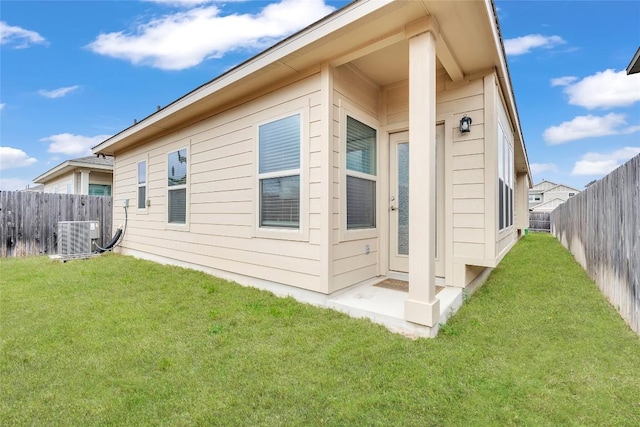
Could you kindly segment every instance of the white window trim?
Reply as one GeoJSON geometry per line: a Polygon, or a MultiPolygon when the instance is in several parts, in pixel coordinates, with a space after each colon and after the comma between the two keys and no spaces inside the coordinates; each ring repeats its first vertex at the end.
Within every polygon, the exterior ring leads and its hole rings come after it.
{"type": "Polygon", "coordinates": [[[339,100],[340,118],[340,196],[340,241],[349,241],[376,238],[379,236],[379,231],[381,222],[380,173],[381,169],[380,165],[381,151],[380,140],[381,130],[377,119],[363,112],[352,104],[341,99],[339,100]],[[373,228],[347,230],[347,176],[371,180],[376,183],[376,226],[373,228]],[[356,171],[347,170],[347,157],[346,153],[347,145],[347,116],[351,117],[356,120],[372,128],[376,131],[376,174],[375,176],[356,171]]]}
{"type": "MultiPolygon", "coordinates": [[[[136,208],[136,212],[140,214],[148,214],[149,188],[149,166],[148,155],[147,155],[136,163],[136,208]],[[140,185],[138,176],[139,170],[139,164],[143,162],[146,164],[145,171],[145,183],[140,185]],[[139,195],[139,188],[145,185],[145,199],[144,208],[140,208],[138,199],[139,195]]],[[[168,152],[167,155],[168,158],[168,152]]]]}
{"type": "Polygon", "coordinates": [[[189,231],[190,225],[190,186],[191,182],[190,171],[191,166],[190,149],[190,142],[186,145],[180,146],[174,149],[170,149],[165,152],[165,169],[163,179],[166,187],[165,196],[165,229],[170,230],[185,231],[189,231]],[[186,173],[187,181],[185,185],[173,186],[168,186],[169,155],[180,150],[186,150],[187,163],[186,168],[186,173]],[[185,224],[173,223],[169,223],[169,190],[186,189],[185,224]]]}
{"type": "MultiPolygon", "coordinates": [[[[511,202],[512,208],[511,212],[513,217],[512,223],[508,226],[500,227],[499,219],[500,211],[499,191],[497,194],[496,207],[497,216],[496,221],[499,237],[505,234],[513,231],[515,224],[515,207],[514,168],[513,161],[514,163],[513,142],[510,133],[506,132],[500,120],[498,120],[498,126],[502,131],[503,138],[498,143],[498,184],[500,179],[500,160],[502,157],[502,167],[504,175],[503,185],[505,185],[513,191],[513,196],[511,202]]],[[[509,221],[507,219],[509,211],[506,202],[506,192],[503,191],[503,196],[505,200],[505,204],[503,210],[505,225],[509,221]]]]}
{"type": "Polygon", "coordinates": [[[288,111],[284,113],[272,116],[255,124],[254,129],[255,164],[254,195],[254,231],[253,236],[257,238],[263,238],[298,241],[307,241],[309,237],[309,182],[308,173],[309,141],[309,107],[304,107],[288,111]],[[299,114],[300,120],[300,165],[298,169],[294,169],[264,173],[259,173],[260,161],[259,126],[299,114]],[[300,210],[299,227],[295,229],[283,227],[264,227],[260,225],[260,200],[261,194],[259,182],[263,179],[291,176],[298,175],[300,180],[300,210]]]}

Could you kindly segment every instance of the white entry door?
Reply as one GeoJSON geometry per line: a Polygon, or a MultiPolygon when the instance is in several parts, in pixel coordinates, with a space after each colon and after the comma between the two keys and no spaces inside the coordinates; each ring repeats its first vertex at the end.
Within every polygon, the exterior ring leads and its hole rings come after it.
{"type": "MultiPolygon", "coordinates": [[[[409,220],[409,157],[410,153],[409,134],[405,132],[391,134],[389,151],[390,155],[389,194],[389,245],[389,270],[403,272],[409,272],[409,235],[410,231],[409,220]]],[[[436,125],[436,187],[437,191],[436,206],[436,275],[444,277],[444,205],[443,201],[444,191],[444,125],[436,125]]]]}

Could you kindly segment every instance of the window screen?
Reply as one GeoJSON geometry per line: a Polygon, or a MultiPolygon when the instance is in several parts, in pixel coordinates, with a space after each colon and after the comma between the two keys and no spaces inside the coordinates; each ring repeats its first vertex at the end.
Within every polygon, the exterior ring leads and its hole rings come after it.
{"type": "Polygon", "coordinates": [[[299,113],[291,116],[273,121],[259,126],[259,158],[258,173],[260,193],[260,227],[288,228],[299,228],[300,224],[300,158],[301,146],[300,125],[301,118],[299,113]]]}
{"type": "Polygon", "coordinates": [[[347,115],[346,138],[346,221],[347,230],[372,228],[376,228],[376,195],[377,135],[376,130],[347,115]]]}
{"type": "Polygon", "coordinates": [[[146,208],[146,179],[147,181],[146,161],[142,161],[138,163],[138,201],[137,206],[140,210],[146,208]]]}
{"type": "Polygon", "coordinates": [[[168,187],[168,223],[186,224],[186,207],[187,203],[186,198],[187,172],[188,161],[186,148],[177,151],[169,153],[167,162],[168,168],[168,179],[167,183],[168,187]]]}
{"type": "Polygon", "coordinates": [[[512,147],[500,123],[498,123],[498,200],[498,213],[499,229],[501,230],[513,225],[513,193],[514,181],[513,164],[514,160],[512,147]]]}

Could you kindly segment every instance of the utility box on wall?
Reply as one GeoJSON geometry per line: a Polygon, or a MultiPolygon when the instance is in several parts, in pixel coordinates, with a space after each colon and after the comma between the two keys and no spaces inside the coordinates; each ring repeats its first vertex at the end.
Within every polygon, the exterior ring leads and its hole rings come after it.
{"type": "Polygon", "coordinates": [[[63,257],[68,256],[90,255],[96,248],[97,242],[100,238],[100,230],[99,221],[60,221],[58,224],[58,255],[63,257]]]}

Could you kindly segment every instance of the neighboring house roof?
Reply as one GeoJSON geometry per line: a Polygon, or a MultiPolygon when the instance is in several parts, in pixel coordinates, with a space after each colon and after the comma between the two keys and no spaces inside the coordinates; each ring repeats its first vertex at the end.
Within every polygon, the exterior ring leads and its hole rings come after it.
{"type": "Polygon", "coordinates": [[[628,75],[633,74],[640,73],[640,47],[639,47],[626,69],[628,75]]]}
{"type": "Polygon", "coordinates": [[[555,198],[546,202],[536,205],[528,210],[533,211],[551,211],[561,204],[565,203],[566,201],[562,199],[559,198],[555,198]]]}
{"type": "Polygon", "coordinates": [[[113,157],[109,156],[101,157],[103,156],[89,156],[80,158],[72,159],[63,162],[42,174],[34,179],[34,183],[45,183],[57,177],[68,173],[79,168],[89,169],[95,171],[101,171],[107,173],[113,173],[113,157]]]}
{"type": "Polygon", "coordinates": [[[579,192],[581,191],[571,187],[563,184],[559,184],[549,181],[543,180],[543,181],[535,185],[530,189],[529,193],[545,193],[553,191],[562,191],[562,188],[567,189],[563,191],[574,192],[579,192]]]}
{"type": "Polygon", "coordinates": [[[544,190],[544,193],[561,191],[572,192],[579,192],[581,191],[571,187],[563,184],[559,184],[546,190],[544,190]]]}
{"type": "Polygon", "coordinates": [[[531,184],[531,175],[495,8],[491,0],[460,3],[427,0],[408,2],[388,0],[357,0],[340,9],[199,87],[94,147],[94,153],[114,154],[156,138],[182,126],[216,114],[250,99],[271,92],[305,76],[320,72],[325,67],[337,67],[349,63],[366,70],[372,83],[381,86],[407,79],[409,57],[408,40],[414,32],[421,29],[421,20],[428,20],[439,33],[437,40],[438,61],[453,81],[462,81],[467,75],[492,69],[496,70],[509,115],[513,119],[517,149],[515,165],[517,172],[526,173],[531,184]]]}
{"type": "Polygon", "coordinates": [[[27,188],[19,191],[28,192],[43,192],[44,188],[44,184],[36,184],[38,185],[28,186],[27,185],[27,188]]]}
{"type": "Polygon", "coordinates": [[[545,191],[548,189],[558,185],[558,184],[551,181],[544,180],[539,183],[534,185],[530,190],[531,191],[545,191]]]}

